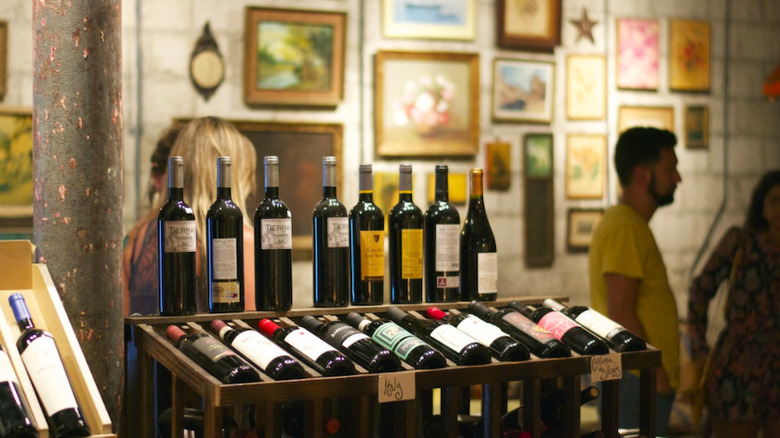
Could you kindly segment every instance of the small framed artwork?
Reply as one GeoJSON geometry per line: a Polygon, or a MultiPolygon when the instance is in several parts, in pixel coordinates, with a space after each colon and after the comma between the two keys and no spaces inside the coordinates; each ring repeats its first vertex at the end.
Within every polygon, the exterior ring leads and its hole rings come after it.
{"type": "Polygon", "coordinates": [[[618,89],[651,90],[657,90],[658,86],[659,52],[659,21],[651,19],[625,18],[618,18],[616,26],[617,40],[617,59],[616,80],[618,89]]]}
{"type": "Polygon", "coordinates": [[[473,156],[478,149],[479,135],[479,55],[466,53],[381,51],[376,54],[375,115],[375,147],[377,155],[385,157],[412,156],[416,157],[473,156]]]}
{"type": "Polygon", "coordinates": [[[495,59],[493,66],[492,119],[499,121],[551,123],[553,117],[554,85],[555,68],[553,62],[523,60],[495,59]]]}
{"type": "Polygon", "coordinates": [[[570,199],[603,199],[606,174],[606,136],[598,134],[568,134],[566,141],[566,158],[565,191],[566,197],[570,199]]]}
{"type": "MultiPolygon", "coordinates": [[[[448,179],[449,201],[454,205],[465,205],[468,199],[467,194],[467,177],[466,173],[450,172],[448,174],[448,179]]],[[[427,203],[426,208],[420,207],[424,212],[427,209],[427,205],[430,205],[435,199],[435,173],[429,173],[427,176],[427,203]]],[[[396,196],[396,203],[397,201],[397,194],[396,196]]]]}
{"type": "Polygon", "coordinates": [[[566,110],[567,118],[571,120],[602,120],[606,115],[606,61],[603,55],[568,55],[567,60],[567,70],[566,110]]]}
{"type": "Polygon", "coordinates": [[[412,0],[382,0],[383,36],[390,38],[420,38],[466,40],[474,40],[475,34],[476,0],[430,0],[423,2],[412,0]]]}
{"type": "Polygon", "coordinates": [[[553,138],[551,133],[534,133],[525,135],[523,144],[524,176],[524,183],[525,249],[525,265],[534,268],[551,266],[554,259],[554,195],[553,172],[553,138]]]}
{"type": "Polygon", "coordinates": [[[32,235],[33,220],[33,133],[32,110],[28,108],[6,107],[0,107],[0,149],[3,157],[2,162],[3,170],[0,174],[0,234],[32,235]]]}
{"type": "Polygon", "coordinates": [[[0,21],[0,101],[2,101],[7,91],[8,65],[8,21],[0,21]]]}
{"type": "Polygon", "coordinates": [[[685,142],[686,148],[693,149],[707,149],[709,138],[709,112],[707,106],[699,105],[693,105],[685,107],[685,142]]]}
{"type": "Polygon", "coordinates": [[[511,178],[510,144],[507,142],[495,141],[486,144],[485,170],[486,180],[486,186],[489,190],[504,191],[508,190],[510,186],[511,178]]]}
{"type": "Polygon", "coordinates": [[[342,100],[343,89],[346,13],[251,7],[247,7],[245,19],[244,102],[251,106],[289,106],[334,107],[342,100]]]}
{"type": "Polygon", "coordinates": [[[561,0],[498,0],[496,9],[497,13],[497,42],[498,46],[505,49],[552,52],[560,43],[561,11],[561,0]]]}
{"type": "Polygon", "coordinates": [[[552,171],[553,138],[552,134],[546,133],[531,133],[524,136],[524,155],[525,173],[526,177],[543,178],[552,177],[552,171]]]}
{"type": "Polygon", "coordinates": [[[705,92],[710,90],[710,23],[701,21],[681,20],[670,20],[669,77],[669,86],[671,90],[680,91],[705,92]]]}
{"type": "Polygon", "coordinates": [[[674,132],[674,111],[673,107],[628,106],[620,106],[618,110],[618,132],[622,133],[626,129],[639,126],[648,127],[653,127],[674,132]]]}
{"type": "Polygon", "coordinates": [[[592,238],[592,234],[604,214],[604,209],[588,209],[572,208],[568,210],[567,221],[567,251],[573,253],[587,252],[592,238]]]}

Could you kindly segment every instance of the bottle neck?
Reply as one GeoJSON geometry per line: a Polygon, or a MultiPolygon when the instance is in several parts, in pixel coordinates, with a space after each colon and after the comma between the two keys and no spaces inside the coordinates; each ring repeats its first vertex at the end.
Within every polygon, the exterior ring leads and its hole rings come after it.
{"type": "Polygon", "coordinates": [[[373,173],[369,170],[364,170],[362,165],[361,168],[359,178],[359,201],[364,202],[373,202],[373,173]]]}
{"type": "Polygon", "coordinates": [[[169,187],[168,194],[169,192],[169,200],[172,201],[182,201],[183,199],[183,188],[181,187],[169,187]]]}
{"type": "Polygon", "coordinates": [[[373,202],[373,191],[363,191],[361,190],[359,194],[359,201],[364,202],[373,202]]]}
{"type": "Polygon", "coordinates": [[[230,200],[231,198],[231,189],[228,185],[228,187],[218,187],[217,190],[217,199],[224,200],[230,200]]]}
{"type": "Polygon", "coordinates": [[[33,328],[35,327],[32,319],[30,318],[24,318],[18,321],[18,325],[19,329],[23,332],[33,328]]]}
{"type": "Polygon", "coordinates": [[[336,187],[334,186],[323,186],[323,198],[336,198],[337,196],[336,187]]]}
{"type": "Polygon", "coordinates": [[[469,214],[480,212],[484,212],[483,187],[483,175],[481,170],[477,171],[473,170],[470,173],[470,195],[468,211],[469,214]]]}
{"type": "Polygon", "coordinates": [[[399,201],[412,201],[412,176],[411,172],[401,172],[399,175],[399,201]]]}
{"type": "Polygon", "coordinates": [[[265,197],[269,199],[278,199],[279,197],[279,187],[277,186],[266,186],[265,189],[265,197]]]}
{"type": "Polygon", "coordinates": [[[179,201],[183,200],[183,182],[184,178],[183,169],[183,162],[180,157],[173,157],[169,159],[168,174],[169,199],[179,201]]]}
{"type": "Polygon", "coordinates": [[[278,189],[279,185],[279,178],[278,163],[266,163],[265,168],[265,181],[266,193],[268,189],[273,187],[278,189]]]}
{"type": "Polygon", "coordinates": [[[448,202],[448,172],[445,170],[441,170],[437,169],[435,178],[435,200],[442,202],[448,202]]]}

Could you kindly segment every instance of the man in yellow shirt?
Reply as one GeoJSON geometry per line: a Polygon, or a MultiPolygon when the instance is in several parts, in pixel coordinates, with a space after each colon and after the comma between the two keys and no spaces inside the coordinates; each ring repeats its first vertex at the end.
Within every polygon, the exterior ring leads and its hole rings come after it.
{"type": "MultiPolygon", "coordinates": [[[[589,273],[592,307],[614,320],[662,351],[662,366],[657,371],[656,402],[656,433],[665,434],[675,392],[679,382],[679,356],[678,313],[662,257],[648,224],[657,208],[673,203],[675,187],[681,182],[674,150],[677,140],[674,134],[665,130],[640,127],[629,129],[622,133],[616,146],[614,158],[621,189],[618,205],[610,207],[605,213],[593,235],[589,253],[589,273]]],[[[626,372],[620,384],[619,428],[637,428],[639,424],[639,378],[626,372]]]]}

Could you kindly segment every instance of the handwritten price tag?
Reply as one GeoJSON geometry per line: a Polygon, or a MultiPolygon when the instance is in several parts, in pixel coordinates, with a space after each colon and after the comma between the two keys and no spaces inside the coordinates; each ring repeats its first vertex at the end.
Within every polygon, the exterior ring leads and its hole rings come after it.
{"type": "Polygon", "coordinates": [[[395,373],[379,375],[378,382],[378,399],[379,403],[395,402],[403,400],[411,400],[416,398],[415,389],[415,372],[397,372],[395,373]]]}
{"type": "Polygon", "coordinates": [[[617,380],[622,378],[622,362],[620,354],[610,354],[608,355],[603,355],[593,356],[591,359],[591,380],[594,382],[609,380],[617,380]]]}

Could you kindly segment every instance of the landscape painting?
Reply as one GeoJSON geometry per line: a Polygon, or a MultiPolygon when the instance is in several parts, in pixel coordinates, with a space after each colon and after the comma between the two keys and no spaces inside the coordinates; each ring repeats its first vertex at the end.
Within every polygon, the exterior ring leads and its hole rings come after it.
{"type": "Polygon", "coordinates": [[[33,199],[33,149],[32,116],[30,110],[0,108],[0,209],[3,216],[31,216],[33,199]]]}
{"type": "Polygon", "coordinates": [[[552,120],[553,114],[554,64],[550,62],[513,60],[509,59],[496,59],[494,63],[492,116],[495,121],[520,121],[548,123],[552,120]]]}

